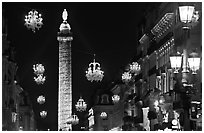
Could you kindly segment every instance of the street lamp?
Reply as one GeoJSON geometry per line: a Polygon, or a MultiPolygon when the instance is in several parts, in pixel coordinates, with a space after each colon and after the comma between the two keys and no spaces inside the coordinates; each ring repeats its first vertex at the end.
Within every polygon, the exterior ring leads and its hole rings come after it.
{"type": "Polygon", "coordinates": [[[188,56],[188,51],[187,46],[191,45],[190,44],[190,30],[197,21],[199,18],[198,11],[195,11],[195,7],[193,6],[180,6],[179,9],[180,20],[183,24],[182,25],[182,29],[183,27],[185,37],[184,40],[185,41],[182,49],[183,49],[182,57],[181,55],[176,55],[170,56],[170,59],[171,67],[176,70],[175,71],[174,73],[178,73],[178,71],[181,67],[182,65],[182,78],[181,83],[182,81],[182,85],[185,89],[185,93],[181,93],[183,106],[185,116],[184,114],[185,121],[184,124],[184,130],[190,130],[189,127],[190,127],[189,112],[188,113],[189,108],[188,104],[190,104],[189,102],[191,98],[187,96],[188,90],[186,87],[191,86],[192,88],[192,85],[189,85],[188,82],[188,69],[192,70],[192,74],[196,74],[196,71],[199,69],[200,65],[200,58],[199,58],[197,53],[194,52],[189,55],[188,56]]]}
{"type": "Polygon", "coordinates": [[[180,18],[181,22],[185,23],[186,24],[188,25],[184,26],[182,27],[184,28],[189,28],[188,24],[192,21],[192,19],[194,11],[194,6],[180,6],[179,8],[180,18]]]}
{"type": "Polygon", "coordinates": [[[180,6],[179,8],[180,16],[180,20],[185,23],[187,23],[191,22],[194,10],[194,6],[180,6]]]}
{"type": "Polygon", "coordinates": [[[200,59],[198,53],[194,52],[193,52],[189,55],[188,62],[189,66],[192,71],[192,74],[198,74],[195,72],[199,69],[200,65],[200,59]]]}
{"type": "Polygon", "coordinates": [[[174,70],[174,73],[178,73],[179,70],[181,66],[182,61],[182,57],[180,53],[178,51],[177,54],[173,55],[170,56],[170,60],[171,66],[174,70]]]}

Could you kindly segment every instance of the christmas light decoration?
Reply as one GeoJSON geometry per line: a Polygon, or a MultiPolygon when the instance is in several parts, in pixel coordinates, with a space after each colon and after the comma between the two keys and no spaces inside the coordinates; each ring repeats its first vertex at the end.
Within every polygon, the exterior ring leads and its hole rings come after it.
{"type": "Polygon", "coordinates": [[[75,115],[72,115],[67,119],[67,123],[70,124],[75,125],[79,123],[79,119],[77,115],[73,114],[75,115]]]}
{"type": "Polygon", "coordinates": [[[129,82],[131,80],[132,76],[129,72],[124,72],[122,75],[122,81],[125,82],[129,82]]]}
{"type": "Polygon", "coordinates": [[[41,117],[44,118],[47,116],[47,111],[41,111],[40,114],[41,117]]]}
{"type": "Polygon", "coordinates": [[[38,84],[44,84],[44,83],[46,79],[45,75],[44,77],[43,74],[45,71],[45,69],[43,65],[41,64],[35,64],[37,65],[33,65],[34,75],[35,73],[37,77],[34,77],[34,81],[38,84]]]}
{"type": "Polygon", "coordinates": [[[43,65],[41,64],[35,64],[37,65],[33,65],[34,74],[38,75],[42,75],[45,71],[45,69],[43,65]]]}
{"type": "Polygon", "coordinates": [[[41,75],[36,76],[38,77],[34,77],[35,82],[38,84],[44,84],[45,80],[46,80],[45,76],[41,75]]]}
{"type": "Polygon", "coordinates": [[[199,53],[194,52],[190,54],[188,59],[188,63],[191,70],[192,70],[192,74],[197,74],[196,71],[199,70],[200,66],[200,58],[198,54],[199,53]]]}
{"type": "Polygon", "coordinates": [[[40,13],[39,15],[38,12],[35,10],[33,10],[29,12],[28,15],[25,16],[25,24],[24,25],[29,29],[31,29],[35,34],[35,29],[36,27],[39,31],[39,28],[41,28],[43,24],[42,21],[43,20],[40,13]]]}
{"type": "Polygon", "coordinates": [[[130,72],[135,74],[136,75],[140,72],[141,68],[139,64],[136,62],[132,62],[134,63],[130,64],[130,72]]]}
{"type": "Polygon", "coordinates": [[[70,30],[71,29],[68,23],[67,22],[67,16],[68,14],[65,8],[62,15],[63,21],[63,22],[60,26],[60,32],[58,32],[58,36],[57,39],[59,42],[59,82],[58,101],[58,130],[61,131],[59,130],[65,131],[72,130],[72,128],[71,124],[67,124],[67,121],[70,116],[71,116],[72,112],[72,79],[71,60],[71,41],[73,40],[73,36],[72,38],[70,30]]]}
{"type": "Polygon", "coordinates": [[[101,112],[100,116],[102,119],[106,119],[107,117],[107,113],[105,112],[101,112]]]}
{"type": "Polygon", "coordinates": [[[88,71],[86,71],[86,74],[87,80],[92,81],[90,82],[97,81],[102,81],[103,77],[104,77],[103,73],[104,73],[101,69],[100,71],[101,67],[100,69],[100,64],[96,62],[95,63],[95,58],[94,61],[91,63],[89,65],[88,71]]]}
{"type": "Polygon", "coordinates": [[[45,102],[45,97],[41,95],[41,97],[40,95],[37,99],[37,102],[40,104],[44,104],[45,102]]]}
{"type": "Polygon", "coordinates": [[[81,112],[86,110],[87,106],[88,105],[84,102],[84,98],[83,100],[81,96],[80,98],[75,106],[77,111],[81,112]]]}
{"type": "Polygon", "coordinates": [[[120,96],[118,95],[113,95],[112,98],[113,103],[117,103],[120,99],[120,96]]]}

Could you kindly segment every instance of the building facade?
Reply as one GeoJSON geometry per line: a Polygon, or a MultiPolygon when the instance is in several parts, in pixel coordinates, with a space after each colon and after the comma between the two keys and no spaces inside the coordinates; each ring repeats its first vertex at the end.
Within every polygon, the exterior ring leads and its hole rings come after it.
{"type": "Polygon", "coordinates": [[[18,85],[16,72],[18,67],[14,57],[14,49],[10,44],[10,43],[7,39],[7,27],[6,18],[4,14],[4,9],[3,11],[2,36],[2,130],[5,131],[17,131],[22,130],[31,131],[35,131],[36,127],[36,125],[32,105],[29,99],[29,97],[25,90],[23,90],[21,86],[19,84],[18,85]]]}
{"type": "MultiPolygon", "coordinates": [[[[170,56],[178,52],[182,53],[188,56],[194,50],[201,55],[202,53],[201,25],[202,27],[201,8],[201,3],[183,3],[165,2],[163,3],[158,3],[153,6],[148,8],[142,20],[138,25],[138,38],[137,51],[133,61],[138,63],[141,67],[141,69],[136,75],[132,75],[130,81],[117,84],[111,89],[113,95],[119,95],[120,99],[118,103],[110,105],[98,105],[94,106],[94,126],[93,130],[116,130],[133,131],[137,130],[140,131],[175,130],[180,131],[201,130],[202,116],[201,111],[202,113],[202,85],[202,65],[195,76],[193,75],[189,69],[189,73],[185,74],[181,70],[188,68],[181,68],[177,75],[171,66],[170,56]],[[199,20],[193,24],[190,30],[190,42],[187,43],[187,54],[185,54],[184,47],[186,42],[185,37],[185,29],[184,31],[179,16],[179,5],[195,5],[195,10],[200,16],[199,20]],[[107,119],[103,119],[99,116],[103,111],[108,115],[107,119]],[[185,83],[192,84],[192,87],[182,85],[185,83]],[[114,120],[115,125],[111,124],[114,120]]],[[[185,65],[184,58],[182,64],[185,65]]]]}
{"type": "MultiPolygon", "coordinates": [[[[143,25],[141,30],[144,31],[139,41],[140,43],[137,50],[138,52],[138,58],[137,62],[142,65],[142,80],[147,81],[147,82],[142,84],[142,92],[145,92],[147,90],[153,90],[149,97],[149,108],[150,130],[157,130],[163,128],[171,128],[171,123],[175,118],[175,114],[172,112],[176,112],[180,114],[185,116],[184,120],[180,118],[180,130],[195,130],[191,123],[193,123],[189,118],[188,112],[184,106],[188,103],[184,103],[184,95],[180,91],[182,90],[181,81],[183,74],[174,74],[170,62],[170,55],[178,51],[182,53],[183,45],[185,42],[184,38],[185,34],[180,21],[179,20],[179,13],[178,8],[180,5],[193,4],[195,7],[196,11],[201,12],[201,3],[161,3],[158,7],[151,10],[145,16],[145,24],[143,20],[143,25]],[[165,97],[164,99],[166,103],[163,105],[159,105],[159,111],[155,109],[154,101],[161,99],[161,97],[165,97]],[[168,114],[169,121],[164,123],[164,114],[168,114]],[[161,124],[166,123],[168,127],[161,124]],[[158,90],[158,93],[155,93],[155,90],[158,90]],[[174,90],[180,90],[179,92],[174,90]],[[168,112],[166,112],[168,108],[168,112]],[[187,113],[187,115],[184,114],[187,113]]],[[[191,28],[190,36],[191,43],[187,45],[188,53],[192,53],[192,49],[196,49],[198,53],[201,53],[201,22],[196,22],[191,28]]],[[[196,93],[192,93],[190,97],[191,100],[196,97],[198,102],[202,99],[200,95],[201,89],[201,67],[196,77],[197,81],[193,83],[196,86],[190,90],[195,89],[196,93]]],[[[188,74],[188,82],[192,83],[192,74],[188,74]]],[[[140,77],[136,80],[139,82],[140,77]]]]}

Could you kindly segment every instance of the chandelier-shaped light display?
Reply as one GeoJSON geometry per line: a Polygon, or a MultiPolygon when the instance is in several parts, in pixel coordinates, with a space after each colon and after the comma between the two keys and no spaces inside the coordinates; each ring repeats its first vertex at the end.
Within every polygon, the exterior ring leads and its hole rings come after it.
{"type": "Polygon", "coordinates": [[[39,75],[43,74],[45,70],[44,66],[41,64],[35,64],[37,65],[33,65],[34,74],[39,75]]]}
{"type": "Polygon", "coordinates": [[[101,112],[100,116],[102,119],[106,119],[108,115],[107,114],[106,112],[101,112]]]}
{"type": "Polygon", "coordinates": [[[35,82],[38,84],[44,84],[45,80],[46,80],[45,76],[41,75],[36,76],[38,77],[34,77],[35,82]]]}
{"type": "Polygon", "coordinates": [[[44,118],[47,116],[47,111],[41,111],[40,114],[41,117],[44,118]]]}
{"type": "Polygon", "coordinates": [[[37,65],[33,65],[34,74],[38,77],[34,77],[34,81],[38,84],[44,84],[44,83],[46,79],[45,75],[44,77],[43,74],[45,70],[44,66],[41,64],[35,64],[37,65]]]}
{"type": "Polygon", "coordinates": [[[75,125],[79,123],[79,119],[77,115],[73,114],[75,115],[71,115],[68,119],[67,123],[70,124],[75,125]]]}
{"type": "Polygon", "coordinates": [[[44,104],[45,102],[45,97],[42,95],[41,95],[37,98],[37,102],[40,104],[44,104]]]}
{"type": "Polygon", "coordinates": [[[130,64],[130,72],[135,74],[136,75],[140,72],[141,68],[139,64],[136,62],[132,62],[134,63],[130,64]]]}
{"type": "Polygon", "coordinates": [[[120,98],[120,96],[118,95],[113,95],[112,98],[113,103],[115,103],[119,102],[120,98]]]}
{"type": "Polygon", "coordinates": [[[132,76],[129,72],[124,72],[122,75],[122,81],[125,82],[129,82],[131,80],[132,76]]]}
{"type": "Polygon", "coordinates": [[[40,13],[39,15],[38,12],[35,10],[31,10],[33,11],[29,11],[28,15],[25,16],[25,24],[24,25],[29,29],[31,29],[35,34],[35,28],[39,30],[39,28],[41,28],[43,24],[42,21],[43,20],[40,13]]]}
{"type": "Polygon", "coordinates": [[[101,69],[100,71],[101,67],[100,69],[100,64],[96,62],[95,62],[95,58],[94,61],[94,62],[90,63],[89,66],[88,71],[86,71],[86,76],[88,80],[92,82],[93,81],[101,81],[103,79],[104,75],[102,74],[104,73],[101,69]]]}
{"type": "Polygon", "coordinates": [[[80,98],[75,106],[77,111],[81,112],[86,110],[87,106],[87,105],[82,97],[80,97],[80,98]]]}

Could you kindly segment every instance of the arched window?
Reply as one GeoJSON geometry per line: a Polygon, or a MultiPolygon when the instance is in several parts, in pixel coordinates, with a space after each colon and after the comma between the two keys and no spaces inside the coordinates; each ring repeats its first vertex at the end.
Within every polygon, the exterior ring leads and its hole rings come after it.
{"type": "Polygon", "coordinates": [[[101,103],[104,104],[108,104],[109,102],[109,98],[108,100],[109,96],[107,94],[103,94],[102,97],[101,103]]]}

